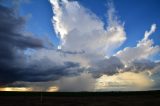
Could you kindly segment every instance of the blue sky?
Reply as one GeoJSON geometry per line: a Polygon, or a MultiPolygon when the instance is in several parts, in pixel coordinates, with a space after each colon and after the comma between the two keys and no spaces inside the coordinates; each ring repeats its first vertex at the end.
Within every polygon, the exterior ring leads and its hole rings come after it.
{"type": "Polygon", "coordinates": [[[32,32],[33,33],[37,35],[39,35],[43,36],[43,35],[47,36],[51,39],[52,39],[55,45],[59,44],[58,43],[58,39],[55,34],[53,28],[52,24],[51,19],[53,15],[52,9],[50,4],[48,0],[33,0],[26,4],[26,3],[21,5],[20,8],[20,14],[24,16],[25,15],[29,15],[29,16],[26,28],[27,30],[32,32]]]}

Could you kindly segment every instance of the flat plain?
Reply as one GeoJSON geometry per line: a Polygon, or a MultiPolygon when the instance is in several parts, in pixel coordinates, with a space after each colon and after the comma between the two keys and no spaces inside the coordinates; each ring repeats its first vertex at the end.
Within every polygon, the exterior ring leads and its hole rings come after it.
{"type": "Polygon", "coordinates": [[[140,92],[141,91],[137,92],[58,92],[54,93],[46,92],[0,92],[0,106],[160,106],[160,91],[146,91],[140,92]]]}

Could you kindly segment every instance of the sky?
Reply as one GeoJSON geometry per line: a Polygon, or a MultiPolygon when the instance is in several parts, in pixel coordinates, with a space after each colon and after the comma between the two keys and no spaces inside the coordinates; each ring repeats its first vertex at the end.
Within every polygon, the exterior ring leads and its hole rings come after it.
{"type": "Polygon", "coordinates": [[[61,92],[98,91],[133,91],[160,90],[160,85],[159,81],[160,79],[160,40],[160,32],[159,28],[160,24],[160,14],[157,12],[160,11],[160,0],[79,0],[0,0],[0,91],[32,91],[61,92]]]}

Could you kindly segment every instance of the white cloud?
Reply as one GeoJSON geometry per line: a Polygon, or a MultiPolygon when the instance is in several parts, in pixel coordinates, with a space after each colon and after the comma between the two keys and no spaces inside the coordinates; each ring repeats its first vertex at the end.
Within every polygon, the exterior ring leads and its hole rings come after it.
{"type": "Polygon", "coordinates": [[[144,35],[144,39],[142,40],[147,40],[150,35],[156,31],[156,24],[152,24],[150,31],[146,31],[144,35]]]}
{"type": "Polygon", "coordinates": [[[79,51],[84,50],[86,54],[95,56],[96,55],[104,56],[109,55],[124,42],[126,38],[124,28],[120,23],[115,17],[115,11],[113,6],[110,6],[108,11],[109,21],[109,26],[106,28],[104,28],[104,22],[100,20],[98,16],[89,10],[80,5],[77,1],[73,1],[63,0],[61,2],[57,0],[50,0],[51,4],[52,2],[53,10],[55,15],[53,18],[53,25],[55,30],[60,36],[62,42],[62,49],[73,51],[79,51]]]}
{"type": "Polygon", "coordinates": [[[156,26],[154,23],[151,27],[150,31],[146,31],[144,35],[144,38],[140,41],[138,43],[136,47],[127,47],[122,50],[121,50],[114,55],[118,57],[126,64],[128,64],[133,61],[137,59],[150,59],[148,58],[154,55],[160,51],[160,47],[156,45],[154,47],[154,43],[153,40],[152,40],[148,38],[154,31],[155,33],[156,26]]]}

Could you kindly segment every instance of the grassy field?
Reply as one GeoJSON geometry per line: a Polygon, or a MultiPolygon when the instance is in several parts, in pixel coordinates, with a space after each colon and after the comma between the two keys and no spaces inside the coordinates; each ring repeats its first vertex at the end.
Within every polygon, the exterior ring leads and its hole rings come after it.
{"type": "Polygon", "coordinates": [[[141,92],[76,92],[78,93],[72,92],[58,92],[54,93],[44,92],[0,92],[0,106],[159,106],[160,104],[160,91],[145,91],[141,92]]]}

